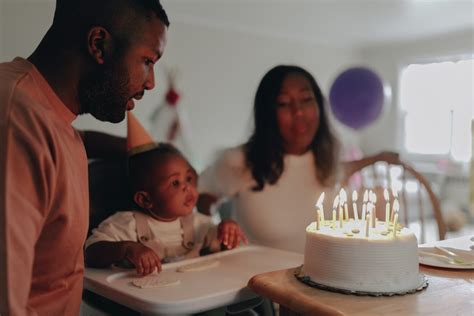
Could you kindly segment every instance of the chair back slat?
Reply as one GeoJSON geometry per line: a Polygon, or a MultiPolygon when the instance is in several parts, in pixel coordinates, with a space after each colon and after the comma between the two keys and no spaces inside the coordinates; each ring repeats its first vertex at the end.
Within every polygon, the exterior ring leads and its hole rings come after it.
{"type": "Polygon", "coordinates": [[[407,193],[407,176],[405,168],[402,168],[402,181],[401,200],[401,208],[403,209],[404,223],[405,226],[408,227],[408,219],[409,221],[408,212],[407,193]]]}
{"type": "MultiPolygon", "coordinates": [[[[443,220],[439,201],[426,178],[418,172],[411,166],[401,161],[391,161],[380,160],[373,162],[369,162],[351,169],[351,174],[346,175],[342,182],[342,186],[347,186],[352,175],[359,173],[360,177],[357,183],[351,182],[352,188],[361,193],[359,203],[362,204],[362,195],[365,189],[378,190],[377,195],[378,199],[377,204],[377,210],[381,207],[385,210],[385,201],[383,197],[383,188],[396,189],[398,193],[398,201],[400,206],[399,213],[399,218],[401,223],[408,227],[410,222],[417,221],[420,225],[420,242],[425,242],[426,238],[426,216],[432,214],[437,224],[438,236],[441,241],[445,238],[446,231],[446,227],[443,220]]],[[[390,205],[393,206],[394,197],[390,193],[390,205]]],[[[379,218],[386,215],[378,214],[379,218]]]]}
{"type": "Polygon", "coordinates": [[[425,243],[425,234],[424,215],[424,209],[423,196],[423,192],[424,190],[420,183],[419,185],[419,189],[417,191],[418,202],[419,212],[420,229],[420,233],[421,243],[425,243]]]}

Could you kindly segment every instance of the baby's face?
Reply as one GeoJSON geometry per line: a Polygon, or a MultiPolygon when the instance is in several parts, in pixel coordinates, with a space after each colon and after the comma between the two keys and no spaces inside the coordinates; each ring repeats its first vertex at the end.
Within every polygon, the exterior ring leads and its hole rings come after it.
{"type": "Polygon", "coordinates": [[[191,213],[197,201],[198,195],[196,187],[197,183],[197,177],[195,172],[191,167],[186,160],[179,156],[170,156],[159,163],[159,165],[152,171],[154,180],[149,192],[153,205],[152,212],[159,217],[164,218],[173,218],[187,215],[191,213]]]}

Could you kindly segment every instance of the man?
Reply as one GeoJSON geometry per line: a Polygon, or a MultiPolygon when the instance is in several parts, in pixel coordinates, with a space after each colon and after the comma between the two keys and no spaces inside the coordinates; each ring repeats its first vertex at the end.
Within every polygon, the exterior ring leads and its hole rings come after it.
{"type": "Polygon", "coordinates": [[[153,66],[163,54],[169,20],[158,0],[80,0],[57,0],[53,24],[33,54],[27,59],[17,58],[11,62],[0,64],[0,315],[78,315],[81,300],[83,271],[83,248],[88,222],[88,195],[87,160],[80,134],[72,128],[71,123],[78,114],[89,113],[101,121],[118,122],[124,119],[126,110],[134,109],[134,100],[141,99],[145,91],[154,88],[153,66]]]}

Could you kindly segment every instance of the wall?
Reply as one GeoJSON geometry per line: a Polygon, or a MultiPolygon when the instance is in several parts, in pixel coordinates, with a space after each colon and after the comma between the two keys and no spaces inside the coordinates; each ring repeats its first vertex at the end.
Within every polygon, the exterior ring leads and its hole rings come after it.
{"type": "MultiPolygon", "coordinates": [[[[147,92],[145,98],[138,103],[134,111],[148,129],[152,130],[149,118],[154,109],[162,103],[166,85],[165,69],[174,68],[178,70],[177,87],[182,97],[178,106],[188,115],[191,134],[190,150],[186,152],[199,171],[211,161],[215,151],[223,147],[237,145],[247,138],[252,128],[251,119],[252,102],[257,85],[264,73],[276,64],[285,63],[297,64],[306,68],[316,76],[326,96],[333,79],[340,70],[354,63],[353,51],[314,46],[303,43],[287,41],[254,35],[177,22],[173,22],[169,31],[169,38],[164,57],[156,66],[157,76],[157,87],[152,91],[147,92]]],[[[54,11],[54,3],[4,3],[4,13],[1,24],[5,26],[2,44],[4,48],[1,60],[9,60],[15,56],[28,56],[36,46],[50,25],[54,11]]],[[[78,128],[98,130],[119,135],[126,135],[125,123],[113,124],[99,122],[86,115],[78,118],[75,123],[78,128]]],[[[349,135],[344,138],[356,142],[356,137],[349,135]]],[[[336,129],[344,131],[336,124],[336,129]]]]}
{"type": "Polygon", "coordinates": [[[399,85],[399,72],[407,65],[411,63],[423,63],[441,61],[451,57],[467,57],[472,58],[474,54],[474,45],[473,30],[467,30],[414,42],[394,43],[367,48],[359,52],[360,59],[372,68],[377,70],[392,88],[392,102],[380,120],[360,133],[360,145],[365,153],[372,153],[384,148],[400,152],[407,158],[411,159],[416,168],[427,176],[433,182],[433,186],[441,200],[444,209],[462,209],[467,211],[469,203],[469,179],[468,166],[451,164],[447,172],[439,170],[435,161],[423,161],[422,157],[409,156],[404,152],[403,137],[404,130],[402,122],[402,115],[399,110],[399,98],[397,93],[399,85]]]}
{"type": "Polygon", "coordinates": [[[390,43],[383,45],[368,47],[358,52],[361,61],[377,71],[392,89],[392,102],[380,120],[365,130],[361,132],[361,146],[365,152],[369,153],[381,149],[378,145],[381,134],[382,135],[387,148],[399,151],[403,151],[403,126],[399,125],[400,116],[398,95],[399,77],[400,71],[407,65],[411,63],[436,62],[454,56],[473,56],[474,52],[474,45],[473,30],[467,30],[432,38],[412,42],[390,43]]]}

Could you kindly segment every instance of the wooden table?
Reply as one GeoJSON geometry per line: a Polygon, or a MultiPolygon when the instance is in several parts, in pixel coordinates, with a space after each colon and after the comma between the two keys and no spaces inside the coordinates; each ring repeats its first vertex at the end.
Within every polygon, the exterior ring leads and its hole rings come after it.
{"type": "MultiPolygon", "coordinates": [[[[474,270],[460,270],[440,268],[420,265],[420,272],[427,276],[429,285],[424,291],[402,296],[384,297],[358,296],[335,293],[313,288],[300,282],[294,275],[295,268],[270,272],[257,275],[250,279],[248,286],[256,293],[272,300],[280,305],[280,315],[293,315],[297,314],[312,315],[474,315],[474,270]]],[[[474,236],[467,236],[423,245],[421,246],[433,246],[434,244],[466,250],[473,249],[474,242],[470,240],[474,236]]]]}

